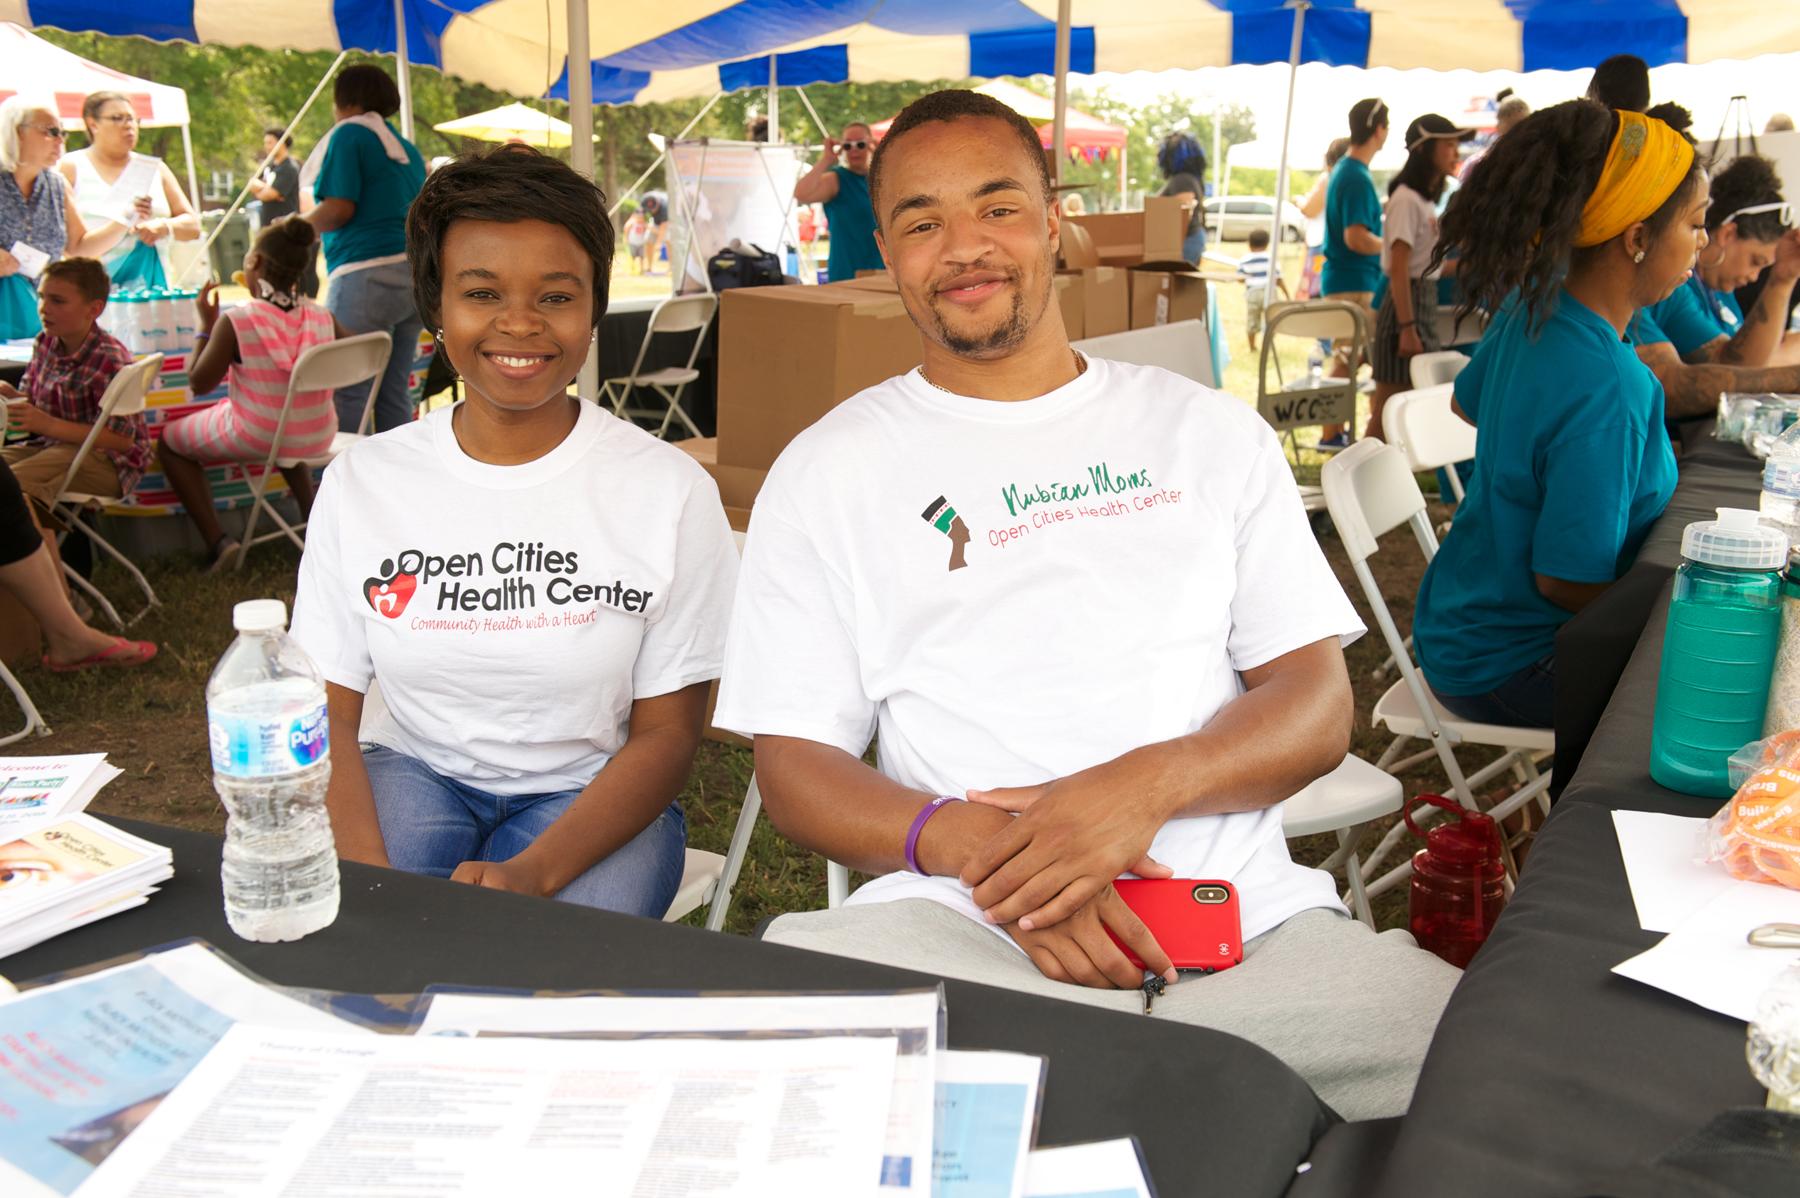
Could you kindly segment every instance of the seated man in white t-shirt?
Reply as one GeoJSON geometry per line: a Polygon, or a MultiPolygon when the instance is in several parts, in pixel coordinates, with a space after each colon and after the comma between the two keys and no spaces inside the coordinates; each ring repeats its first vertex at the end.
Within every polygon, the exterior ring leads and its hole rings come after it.
{"type": "Polygon", "coordinates": [[[854,395],[794,441],[772,468],[754,509],[714,723],[753,735],[762,794],[776,827],[803,846],[877,877],[838,910],[781,916],[766,932],[775,941],[1133,1011],[1145,1010],[1144,977],[1107,937],[1113,930],[1159,974],[1170,962],[1111,886],[1119,874],[1231,880],[1241,895],[1244,964],[1170,984],[1152,1014],[1240,1033],[1284,1057],[1346,1117],[1388,1116],[1405,1110],[1429,1036],[1458,974],[1399,931],[1375,935],[1345,915],[1330,876],[1289,860],[1278,805],[1345,756],[1353,704],[1340,644],[1363,629],[1314,541],[1275,436],[1250,406],[1163,371],[1085,358],[1071,350],[1052,291],[1059,222],[1033,127],[1002,104],[975,93],[948,90],[921,99],[899,115],[876,155],[871,181],[883,252],[922,339],[924,367],[854,395]],[[877,732],[879,769],[860,759],[877,732]]]}

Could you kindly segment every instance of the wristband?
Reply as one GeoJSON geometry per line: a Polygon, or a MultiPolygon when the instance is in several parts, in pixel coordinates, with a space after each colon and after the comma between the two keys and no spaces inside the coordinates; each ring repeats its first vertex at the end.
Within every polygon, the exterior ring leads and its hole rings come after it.
{"type": "Polygon", "coordinates": [[[933,799],[918,812],[912,822],[906,837],[904,847],[904,859],[909,870],[924,877],[926,873],[919,865],[916,858],[916,848],[922,830],[929,819],[948,803],[965,801],[955,796],[942,795],[933,799]]]}

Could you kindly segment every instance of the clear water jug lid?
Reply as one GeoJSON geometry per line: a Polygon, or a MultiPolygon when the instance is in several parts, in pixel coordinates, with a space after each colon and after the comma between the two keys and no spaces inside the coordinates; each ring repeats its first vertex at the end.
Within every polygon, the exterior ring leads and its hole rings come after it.
{"type": "Polygon", "coordinates": [[[240,602],[235,605],[233,611],[233,627],[241,632],[268,632],[281,630],[286,627],[287,617],[285,603],[278,599],[260,599],[240,602]]]}
{"type": "Polygon", "coordinates": [[[1699,563],[1735,568],[1760,569],[1778,569],[1787,563],[1789,544],[1785,533],[1761,523],[1758,511],[1718,507],[1716,520],[1690,523],[1684,530],[1681,551],[1685,559],[1699,563]]]}

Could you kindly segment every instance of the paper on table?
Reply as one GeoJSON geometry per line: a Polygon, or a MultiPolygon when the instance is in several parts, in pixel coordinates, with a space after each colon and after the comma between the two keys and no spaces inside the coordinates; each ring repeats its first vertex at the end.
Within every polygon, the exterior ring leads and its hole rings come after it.
{"type": "Polygon", "coordinates": [[[84,754],[59,757],[0,757],[0,840],[15,837],[85,809],[97,792],[123,772],[105,763],[105,754],[84,754]]]}
{"type": "Polygon", "coordinates": [[[19,273],[36,282],[51,259],[49,254],[21,240],[14,243],[9,251],[18,263],[19,273]]]}
{"type": "Polygon", "coordinates": [[[1025,1162],[1034,1138],[1045,1063],[1040,1057],[1004,1052],[946,1050],[939,1054],[937,1066],[937,1105],[932,1198],[1020,1198],[1024,1191],[1025,1162]]]}
{"type": "Polygon", "coordinates": [[[1135,1138],[1125,1138],[1079,1145],[1037,1149],[1031,1152],[1028,1161],[1025,1198],[1154,1198],[1135,1138]]]}
{"type": "Polygon", "coordinates": [[[164,1096],[192,1069],[235,1021],[295,1029],[332,1029],[354,1034],[361,1030],[253,981],[201,945],[187,945],[108,969],[29,991],[0,1002],[0,1040],[8,1045],[0,1072],[0,1192],[9,1196],[69,1194],[123,1141],[164,1096]]]}
{"type": "Polygon", "coordinates": [[[1613,816],[1621,853],[1641,927],[1652,932],[1670,932],[1716,896],[1735,885],[1762,885],[1733,879],[1722,866],[1696,863],[1706,819],[1615,809],[1613,816]]]}
{"type": "Polygon", "coordinates": [[[205,1194],[210,1198],[398,1198],[403,1195],[710,1193],[759,1196],[874,1195],[895,1052],[892,1038],[602,1041],[570,1039],[345,1036],[274,1031],[239,1024],[87,1182],[81,1198],[140,1193],[205,1194]]]}
{"type": "Polygon", "coordinates": [[[419,1035],[568,1034],[619,1038],[703,1034],[717,1038],[778,1033],[789,1036],[890,1035],[898,1042],[892,1096],[880,1178],[887,1193],[927,1193],[932,1155],[936,1067],[942,1020],[942,989],[860,994],[634,995],[527,996],[434,992],[418,1029],[419,1035]]]}
{"type": "Polygon", "coordinates": [[[1614,967],[1613,972],[1643,982],[1706,1008],[1748,1022],[1754,1015],[1757,1000],[1782,970],[1800,959],[1800,951],[1749,946],[1745,936],[1758,925],[1773,922],[1800,923],[1800,891],[1759,883],[1741,883],[1724,890],[1651,949],[1614,967]]]}

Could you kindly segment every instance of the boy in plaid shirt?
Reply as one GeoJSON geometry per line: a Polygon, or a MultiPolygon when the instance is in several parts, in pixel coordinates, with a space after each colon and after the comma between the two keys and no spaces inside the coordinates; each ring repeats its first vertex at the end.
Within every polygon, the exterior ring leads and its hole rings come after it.
{"type": "MultiPolygon", "coordinates": [[[[24,490],[44,516],[98,415],[103,395],[114,376],[133,360],[125,346],[96,325],[108,299],[109,279],[103,267],[93,259],[71,257],[48,265],[38,288],[43,327],[22,382],[22,392],[0,382],[0,395],[6,398],[6,428],[10,439],[24,434],[28,439],[0,450],[24,490]]],[[[152,449],[142,414],[114,419],[99,434],[72,485],[72,490],[105,497],[122,497],[131,491],[149,464],[152,449]]]]}

